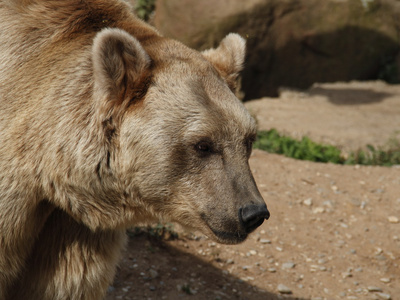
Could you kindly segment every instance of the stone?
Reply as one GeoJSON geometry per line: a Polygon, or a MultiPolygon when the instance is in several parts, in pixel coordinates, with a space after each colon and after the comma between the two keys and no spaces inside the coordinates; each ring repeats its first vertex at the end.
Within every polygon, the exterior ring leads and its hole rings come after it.
{"type": "Polygon", "coordinates": [[[312,199],[310,198],[306,199],[303,201],[303,204],[307,206],[311,206],[313,203],[312,199]]]}
{"type": "Polygon", "coordinates": [[[150,277],[153,279],[157,278],[159,275],[157,271],[153,269],[150,269],[149,272],[150,277]]]}
{"type": "Polygon", "coordinates": [[[382,292],[382,289],[378,287],[374,286],[368,286],[367,289],[369,292],[382,292]]]}
{"type": "Polygon", "coordinates": [[[382,299],[386,300],[390,300],[392,299],[391,295],[386,293],[379,292],[375,294],[377,295],[377,296],[382,299]]]}
{"type": "Polygon", "coordinates": [[[257,251],[255,250],[250,250],[248,253],[252,256],[257,254],[257,251]]]}
{"type": "Polygon", "coordinates": [[[267,239],[261,239],[258,241],[262,244],[271,244],[271,241],[267,239]]]}
{"type": "Polygon", "coordinates": [[[284,294],[292,294],[292,292],[290,288],[283,284],[279,284],[277,288],[279,293],[284,294]]]}
{"type": "Polygon", "coordinates": [[[282,269],[291,269],[295,267],[295,263],[291,262],[287,262],[282,264],[282,269]]]}
{"type": "Polygon", "coordinates": [[[199,49],[213,48],[227,33],[237,32],[247,39],[247,54],[245,68],[242,74],[242,86],[246,99],[253,99],[265,96],[278,96],[280,87],[287,87],[299,89],[306,89],[316,82],[327,82],[376,79],[384,76],[385,65],[381,57],[396,57],[399,46],[397,21],[400,17],[400,9],[395,0],[379,1],[365,9],[361,1],[315,0],[289,0],[285,1],[275,0],[227,0],[223,1],[203,0],[158,0],[154,21],[155,26],[164,36],[177,39],[189,46],[199,49]]]}

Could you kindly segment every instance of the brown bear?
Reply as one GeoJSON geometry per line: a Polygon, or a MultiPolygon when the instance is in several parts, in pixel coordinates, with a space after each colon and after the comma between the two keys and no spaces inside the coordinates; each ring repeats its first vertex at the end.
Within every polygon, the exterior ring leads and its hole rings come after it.
{"type": "Polygon", "coordinates": [[[121,250],[124,246],[126,228],[135,224],[157,220],[167,220],[197,229],[220,243],[240,243],[270,215],[257,188],[248,165],[248,160],[256,134],[255,122],[232,91],[244,60],[245,41],[236,34],[229,34],[218,47],[201,53],[159,35],[156,30],[135,17],[126,2],[114,0],[0,0],[0,299],[101,299],[112,281],[121,250]]]}

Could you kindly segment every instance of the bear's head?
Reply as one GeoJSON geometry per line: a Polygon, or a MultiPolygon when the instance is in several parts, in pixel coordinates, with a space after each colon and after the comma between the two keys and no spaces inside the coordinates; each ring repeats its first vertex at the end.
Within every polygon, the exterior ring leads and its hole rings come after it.
{"type": "Polygon", "coordinates": [[[93,47],[94,93],[98,109],[97,114],[107,150],[107,163],[103,170],[112,181],[113,188],[118,189],[126,212],[132,217],[132,221],[152,217],[176,222],[199,230],[215,240],[224,243],[237,243],[242,241],[270,215],[251,173],[248,162],[256,135],[256,123],[233,92],[238,74],[242,69],[245,53],[245,42],[238,34],[229,34],[216,49],[211,49],[201,53],[188,48],[178,42],[157,36],[140,41],[121,29],[103,29],[95,38],[93,47]]]}

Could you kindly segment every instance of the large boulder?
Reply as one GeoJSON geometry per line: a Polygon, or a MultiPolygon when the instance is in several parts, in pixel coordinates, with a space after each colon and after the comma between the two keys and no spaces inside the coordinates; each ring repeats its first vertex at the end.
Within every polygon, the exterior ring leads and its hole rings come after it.
{"type": "Polygon", "coordinates": [[[228,32],[237,32],[247,39],[248,50],[242,84],[246,99],[257,98],[263,96],[276,96],[280,87],[307,88],[316,82],[327,82],[383,78],[392,81],[398,80],[395,66],[396,58],[399,52],[400,12],[400,1],[394,0],[267,0],[222,0],[218,1],[208,0],[157,0],[154,24],[163,35],[180,40],[187,45],[201,50],[215,46],[228,32]]]}

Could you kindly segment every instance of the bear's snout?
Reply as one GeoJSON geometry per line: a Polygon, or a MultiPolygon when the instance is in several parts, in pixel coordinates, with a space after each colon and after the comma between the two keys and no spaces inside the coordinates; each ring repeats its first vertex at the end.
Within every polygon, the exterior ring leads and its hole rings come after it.
{"type": "Polygon", "coordinates": [[[270,215],[266,205],[264,204],[249,204],[239,209],[239,217],[240,221],[246,232],[246,233],[250,233],[256,229],[258,227],[264,222],[264,219],[269,219],[270,215]]]}

